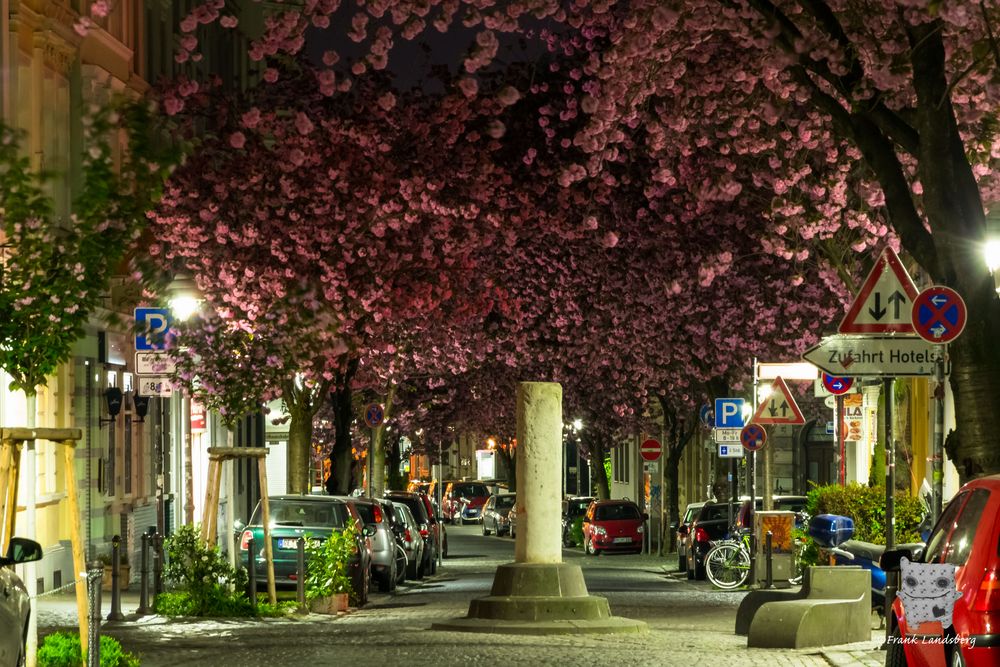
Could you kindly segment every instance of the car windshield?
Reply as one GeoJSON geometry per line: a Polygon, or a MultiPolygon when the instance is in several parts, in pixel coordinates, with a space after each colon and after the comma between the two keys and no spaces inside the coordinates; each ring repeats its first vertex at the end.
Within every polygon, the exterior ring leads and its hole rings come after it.
{"type": "Polygon", "coordinates": [[[718,505],[707,505],[703,507],[697,518],[698,521],[722,520],[728,518],[728,505],[724,504],[720,504],[718,505]]]}
{"type": "Polygon", "coordinates": [[[602,520],[637,520],[641,518],[638,510],[635,506],[620,504],[599,506],[595,510],[594,519],[599,521],[602,520]]]}
{"type": "Polygon", "coordinates": [[[566,514],[573,517],[581,516],[585,513],[591,502],[591,500],[581,500],[575,501],[573,500],[567,501],[566,514]]]}
{"type": "Polygon", "coordinates": [[[361,502],[356,502],[354,505],[362,519],[362,521],[366,524],[376,523],[375,512],[374,506],[370,504],[361,502]]]}
{"type": "Polygon", "coordinates": [[[463,484],[454,486],[453,497],[464,497],[468,498],[479,497],[488,497],[490,494],[485,485],[481,484],[463,484]]]}
{"type": "Polygon", "coordinates": [[[415,496],[402,496],[390,498],[395,502],[399,502],[407,506],[410,510],[415,520],[419,523],[425,523],[428,521],[426,509],[419,497],[415,496]]]}
{"type": "MultiPolygon", "coordinates": [[[[339,529],[343,529],[349,516],[346,507],[340,502],[303,501],[280,499],[271,499],[269,508],[271,523],[276,526],[312,526],[339,529]]],[[[261,525],[262,508],[259,503],[250,521],[250,525],[261,525]]]]}
{"type": "Polygon", "coordinates": [[[701,507],[692,507],[688,508],[684,516],[682,523],[687,524],[691,523],[691,522],[697,514],[701,507]]]}
{"type": "Polygon", "coordinates": [[[515,500],[515,496],[496,496],[495,505],[495,509],[508,509],[514,506],[515,500]]]}
{"type": "Polygon", "coordinates": [[[798,512],[805,510],[807,500],[803,499],[778,499],[774,500],[774,510],[798,512]]]}

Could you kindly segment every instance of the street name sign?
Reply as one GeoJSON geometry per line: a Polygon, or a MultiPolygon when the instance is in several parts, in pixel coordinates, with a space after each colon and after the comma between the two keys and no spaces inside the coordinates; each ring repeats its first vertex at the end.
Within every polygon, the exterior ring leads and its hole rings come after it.
{"type": "Polygon", "coordinates": [[[834,335],[825,338],[805,352],[801,357],[833,375],[868,376],[926,376],[934,374],[936,362],[944,360],[944,349],[920,338],[911,337],[834,335]]]}
{"type": "Polygon", "coordinates": [[[718,447],[718,456],[721,458],[742,458],[744,455],[744,449],[742,445],[738,444],[720,444],[718,447]]]}
{"type": "Polygon", "coordinates": [[[713,431],[713,439],[717,444],[728,443],[739,443],[741,428],[715,428],[713,431]]]}
{"type": "Polygon", "coordinates": [[[138,376],[138,388],[136,393],[143,396],[170,397],[174,394],[170,382],[170,378],[165,376],[138,376]]]}
{"type": "Polygon", "coordinates": [[[136,352],[136,372],[140,375],[160,375],[171,374],[176,371],[176,363],[164,352],[152,351],[150,352],[136,352]]]}
{"type": "Polygon", "coordinates": [[[805,419],[782,378],[776,377],[772,385],[772,392],[764,398],[749,421],[752,424],[805,424],[805,419]]]}
{"type": "Polygon", "coordinates": [[[960,295],[953,289],[943,286],[932,286],[919,294],[912,307],[912,323],[917,334],[929,342],[942,344],[949,342],[958,337],[964,329],[967,318],[966,304],[960,295]]]}
{"type": "Polygon", "coordinates": [[[918,295],[918,290],[895,252],[887,246],[869,273],[859,292],[839,326],[838,332],[844,334],[914,333],[911,311],[914,301],[918,295]]]}

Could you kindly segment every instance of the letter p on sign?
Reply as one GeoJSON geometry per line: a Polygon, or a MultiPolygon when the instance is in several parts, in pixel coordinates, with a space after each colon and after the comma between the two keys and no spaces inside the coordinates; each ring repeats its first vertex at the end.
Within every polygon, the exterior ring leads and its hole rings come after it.
{"type": "Polygon", "coordinates": [[[744,399],[740,398],[717,398],[715,401],[715,426],[718,428],[742,428],[744,419],[743,414],[744,399]]]}

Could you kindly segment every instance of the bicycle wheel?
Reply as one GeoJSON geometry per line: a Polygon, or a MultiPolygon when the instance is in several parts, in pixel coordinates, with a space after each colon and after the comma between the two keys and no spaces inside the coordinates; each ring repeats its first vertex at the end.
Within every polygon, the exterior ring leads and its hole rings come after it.
{"type": "Polygon", "coordinates": [[[746,551],[737,544],[731,543],[724,543],[716,545],[706,554],[705,563],[706,574],[711,583],[717,587],[726,590],[734,589],[744,584],[749,573],[750,561],[749,556],[746,551]]]}

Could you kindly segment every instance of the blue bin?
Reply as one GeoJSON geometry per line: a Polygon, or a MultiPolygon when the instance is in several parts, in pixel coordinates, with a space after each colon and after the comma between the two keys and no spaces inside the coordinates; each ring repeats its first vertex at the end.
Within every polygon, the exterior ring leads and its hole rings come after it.
{"type": "Polygon", "coordinates": [[[850,517],[828,514],[821,514],[810,519],[809,526],[809,534],[820,546],[828,548],[835,547],[850,539],[854,532],[854,522],[850,517]]]}

